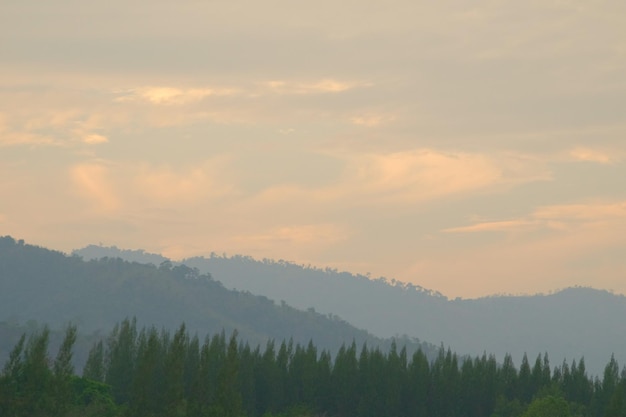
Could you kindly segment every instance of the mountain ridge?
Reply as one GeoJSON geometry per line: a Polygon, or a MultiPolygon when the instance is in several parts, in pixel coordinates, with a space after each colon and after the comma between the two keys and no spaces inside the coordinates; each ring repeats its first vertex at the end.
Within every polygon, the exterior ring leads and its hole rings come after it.
{"type": "MultiPolygon", "coordinates": [[[[212,254],[209,258],[199,257],[183,259],[182,263],[203,272],[208,272],[226,287],[242,289],[304,309],[312,307],[323,313],[336,315],[381,337],[406,335],[450,346],[457,351],[472,355],[493,352],[500,358],[509,352],[519,364],[524,354],[532,356],[548,352],[556,363],[584,357],[589,371],[598,375],[613,353],[621,363],[626,362],[626,325],[620,318],[626,316],[626,297],[603,290],[581,287],[570,287],[546,294],[524,295],[495,295],[471,299],[449,299],[442,294],[419,287],[381,278],[372,280],[368,277],[330,269],[312,268],[283,261],[257,260],[247,256],[237,255],[230,257],[212,254]]],[[[74,253],[89,257],[100,251],[108,251],[109,255],[124,256],[124,250],[92,246],[74,253]]]]}
{"type": "MultiPolygon", "coordinates": [[[[229,290],[208,275],[186,266],[164,262],[158,266],[125,261],[120,258],[107,258],[86,261],[76,255],[69,256],[61,252],[27,244],[9,237],[0,238],[0,321],[26,322],[30,319],[57,329],[70,323],[77,324],[82,333],[107,332],[117,323],[134,316],[140,325],[175,330],[183,321],[189,330],[201,336],[237,330],[242,339],[253,345],[262,345],[271,340],[290,340],[305,345],[312,339],[320,349],[335,352],[342,346],[353,342],[387,350],[394,341],[375,336],[350,324],[336,315],[322,314],[312,309],[302,311],[283,303],[277,304],[266,297],[242,291],[229,290]]],[[[414,339],[397,339],[397,345],[406,345],[409,352],[421,349],[431,356],[435,355],[436,347],[414,339]]]]}

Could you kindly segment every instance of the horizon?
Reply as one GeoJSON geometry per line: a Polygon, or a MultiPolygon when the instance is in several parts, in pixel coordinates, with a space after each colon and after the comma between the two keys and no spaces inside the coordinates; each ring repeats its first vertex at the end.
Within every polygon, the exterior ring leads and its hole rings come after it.
{"type": "MultiPolygon", "coordinates": [[[[229,253],[219,253],[214,251],[207,254],[193,256],[208,259],[213,256],[223,259],[233,259],[237,257],[242,257],[257,262],[262,262],[266,260],[277,264],[282,262],[305,269],[311,269],[322,272],[327,272],[330,268],[330,272],[340,274],[347,273],[354,276],[363,277],[372,281],[383,279],[387,284],[391,286],[411,284],[416,286],[419,290],[423,290],[434,295],[443,297],[453,302],[455,299],[466,300],[477,300],[482,298],[501,297],[523,297],[546,296],[557,294],[570,289],[587,289],[602,292],[606,292],[614,295],[626,297],[626,294],[617,292],[610,288],[604,288],[589,286],[582,286],[576,285],[559,288],[554,288],[545,292],[527,293],[494,293],[471,298],[457,297],[453,297],[435,290],[422,286],[417,283],[403,281],[387,276],[371,276],[371,274],[331,268],[332,267],[322,265],[304,264],[284,259],[264,258],[256,258],[250,255],[239,253],[227,254],[229,253]]],[[[100,242],[96,244],[92,243],[69,251],[64,251],[39,245],[24,241],[25,244],[41,247],[49,250],[58,251],[67,256],[71,256],[81,250],[91,247],[124,251],[140,252],[145,255],[152,256],[160,256],[165,258],[170,261],[184,264],[184,261],[194,257],[174,259],[163,255],[163,254],[147,251],[141,248],[124,248],[113,245],[105,245],[100,242]]],[[[11,237],[17,241],[22,240],[12,236],[11,237]]]]}
{"type": "Polygon", "coordinates": [[[574,286],[592,286],[626,294],[626,186],[626,122],[621,109],[626,108],[626,25],[617,17],[626,15],[626,3],[536,2],[501,4],[481,0],[470,5],[457,0],[431,2],[365,0],[358,4],[267,2],[204,3],[193,0],[140,2],[63,0],[42,4],[27,0],[5,4],[1,16],[0,93],[0,231],[63,252],[95,242],[141,248],[173,258],[225,252],[325,266],[370,276],[385,276],[438,291],[450,298],[473,298],[500,293],[538,293],[574,286]]]}

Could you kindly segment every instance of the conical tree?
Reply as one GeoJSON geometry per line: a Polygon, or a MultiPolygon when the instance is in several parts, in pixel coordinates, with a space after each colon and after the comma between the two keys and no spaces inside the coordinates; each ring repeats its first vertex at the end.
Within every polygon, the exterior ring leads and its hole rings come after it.
{"type": "Polygon", "coordinates": [[[54,404],[55,413],[60,416],[64,415],[73,403],[73,394],[71,384],[72,378],[74,374],[74,367],[72,363],[73,354],[72,350],[76,341],[77,333],[77,327],[70,324],[67,328],[66,333],[55,360],[53,368],[53,376],[52,380],[54,389],[54,404]]]}

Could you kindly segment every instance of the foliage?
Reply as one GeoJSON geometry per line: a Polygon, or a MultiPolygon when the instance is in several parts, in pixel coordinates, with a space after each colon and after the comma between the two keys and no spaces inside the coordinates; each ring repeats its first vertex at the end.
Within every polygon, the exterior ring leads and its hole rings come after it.
{"type": "Polygon", "coordinates": [[[312,341],[305,345],[283,340],[278,346],[271,340],[263,350],[258,346],[253,349],[234,332],[228,339],[223,331],[201,341],[190,336],[184,324],[174,334],[151,327],[138,328],[135,320],[126,319],[114,328],[105,343],[95,342],[82,378],[76,376],[70,362],[77,327],[67,326],[65,339],[53,361],[48,354],[49,331],[45,328],[29,337],[21,337],[12,350],[0,376],[0,415],[11,417],[27,416],[182,417],[311,417],[315,416],[404,417],[440,416],[445,417],[616,417],[625,415],[626,372],[620,372],[614,357],[608,364],[602,380],[591,380],[584,371],[584,360],[561,364],[551,371],[547,356],[538,356],[533,367],[526,358],[518,370],[508,356],[501,365],[491,356],[461,358],[449,349],[441,348],[437,357],[431,362],[420,350],[408,358],[405,349],[393,345],[387,353],[364,345],[359,348],[354,343],[342,347],[333,360],[328,350],[319,351],[312,341]],[[87,376],[103,378],[95,381],[87,376]]]}

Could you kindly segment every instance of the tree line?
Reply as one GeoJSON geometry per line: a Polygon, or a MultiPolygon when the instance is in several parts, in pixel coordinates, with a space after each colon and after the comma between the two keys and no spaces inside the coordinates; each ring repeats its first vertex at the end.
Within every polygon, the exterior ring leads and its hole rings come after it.
{"type": "Polygon", "coordinates": [[[136,321],[127,319],[117,325],[107,338],[95,343],[80,377],[71,366],[72,347],[76,339],[76,326],[69,326],[56,357],[50,358],[48,352],[49,332],[47,328],[28,337],[24,335],[12,350],[0,376],[0,415],[10,417],[66,416],[139,417],[183,416],[248,417],[292,417],[313,415],[375,417],[617,417],[626,415],[626,368],[621,373],[615,359],[611,358],[600,378],[587,376],[584,359],[551,367],[547,354],[540,355],[531,363],[525,355],[518,369],[509,354],[499,364],[492,354],[472,358],[462,357],[442,347],[436,359],[430,361],[420,349],[409,357],[406,350],[393,344],[388,352],[355,343],[342,346],[333,359],[327,350],[318,350],[311,340],[306,346],[287,341],[253,347],[239,339],[236,332],[227,337],[224,332],[201,339],[189,333],[184,324],[174,333],[152,327],[138,328],[136,321]]]}

